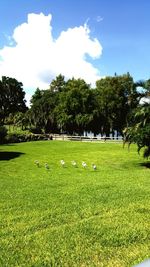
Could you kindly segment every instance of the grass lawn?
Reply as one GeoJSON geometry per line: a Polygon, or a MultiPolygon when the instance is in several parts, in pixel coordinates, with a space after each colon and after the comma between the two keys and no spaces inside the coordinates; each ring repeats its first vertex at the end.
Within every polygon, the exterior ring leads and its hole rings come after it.
{"type": "Polygon", "coordinates": [[[137,154],[136,146],[132,145],[129,152],[127,148],[123,149],[122,144],[73,142],[53,141],[44,141],[5,145],[0,147],[0,229],[0,266],[17,267],[43,266],[82,267],[91,266],[116,267],[132,266],[150,257],[150,169],[142,165],[144,161],[142,157],[137,154]],[[78,164],[77,169],[71,165],[71,160],[76,160],[78,164]],[[60,159],[65,159],[66,164],[64,168],[60,166],[60,159]],[[88,164],[87,170],[82,168],[82,160],[88,164]],[[98,166],[95,172],[91,167],[92,162],[98,166]],[[41,163],[39,168],[34,163],[35,159],[41,163]],[[50,165],[48,170],[43,166],[46,162],[50,165]]]}

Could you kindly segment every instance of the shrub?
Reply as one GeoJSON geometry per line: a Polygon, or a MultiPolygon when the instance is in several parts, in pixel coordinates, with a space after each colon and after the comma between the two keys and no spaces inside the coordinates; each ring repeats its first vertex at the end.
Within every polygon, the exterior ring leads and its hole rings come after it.
{"type": "Polygon", "coordinates": [[[17,143],[24,142],[35,141],[44,140],[48,140],[50,139],[49,135],[43,134],[31,134],[33,133],[27,134],[11,133],[9,133],[6,137],[6,138],[5,142],[8,143],[17,143]]]}
{"type": "Polygon", "coordinates": [[[29,129],[31,133],[36,134],[41,134],[42,132],[41,128],[37,127],[32,127],[29,129]]]}
{"type": "Polygon", "coordinates": [[[14,133],[9,133],[6,138],[6,142],[9,143],[19,143],[20,142],[19,138],[20,134],[14,133]]]}
{"type": "Polygon", "coordinates": [[[5,140],[7,134],[7,130],[5,126],[0,126],[0,144],[2,144],[6,141],[5,140]]]}

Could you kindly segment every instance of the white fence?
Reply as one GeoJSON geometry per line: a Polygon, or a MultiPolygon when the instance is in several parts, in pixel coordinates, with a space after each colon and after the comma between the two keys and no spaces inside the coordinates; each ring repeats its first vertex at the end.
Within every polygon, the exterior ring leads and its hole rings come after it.
{"type": "Polygon", "coordinates": [[[94,142],[100,141],[101,142],[121,142],[123,141],[123,137],[119,136],[120,137],[97,137],[81,136],[74,136],[53,134],[52,136],[53,140],[58,140],[73,141],[84,141],[88,142],[87,141],[91,142],[95,141],[94,142]]]}

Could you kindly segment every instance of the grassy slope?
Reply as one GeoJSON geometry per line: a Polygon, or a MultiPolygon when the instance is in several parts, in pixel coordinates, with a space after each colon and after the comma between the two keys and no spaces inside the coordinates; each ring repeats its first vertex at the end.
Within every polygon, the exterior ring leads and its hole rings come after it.
{"type": "MultiPolygon", "coordinates": [[[[4,160],[0,162],[0,186],[1,232],[0,249],[1,253],[0,266],[96,266],[111,266],[115,267],[132,266],[146,258],[150,257],[150,218],[149,214],[150,208],[150,170],[140,165],[143,160],[136,152],[136,147],[132,146],[129,153],[127,148],[123,150],[121,144],[96,143],[64,142],[60,141],[46,141],[44,142],[38,142],[17,144],[6,146],[1,146],[1,151],[12,151],[25,153],[18,157],[7,161],[4,160]],[[73,168],[69,162],[75,159],[78,163],[78,168],[73,168]],[[82,160],[86,161],[89,166],[86,170],[82,169],[81,164],[82,160]],[[66,169],[60,166],[60,159],[66,160],[66,169]],[[96,163],[99,168],[94,172],[91,167],[92,162],[96,163]],[[40,168],[35,166],[34,160],[38,160],[41,164],[40,168]],[[49,163],[50,169],[46,170],[44,166],[45,161],[49,163]]],[[[3,157],[3,152],[0,156],[3,157]]]]}

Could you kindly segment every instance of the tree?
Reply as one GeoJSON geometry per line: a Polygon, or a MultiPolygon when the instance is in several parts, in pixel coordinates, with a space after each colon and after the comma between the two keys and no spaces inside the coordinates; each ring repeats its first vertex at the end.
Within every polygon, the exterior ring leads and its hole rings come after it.
{"type": "Polygon", "coordinates": [[[98,90],[92,89],[91,92],[91,99],[92,113],[91,111],[92,115],[92,119],[89,124],[89,131],[93,132],[95,137],[99,132],[102,136],[104,134],[103,129],[104,131],[105,118],[100,107],[99,99],[99,95],[97,91],[98,90]]]}
{"type": "Polygon", "coordinates": [[[97,97],[99,104],[99,112],[101,113],[103,120],[103,130],[107,137],[108,136],[109,136],[111,131],[113,135],[115,130],[118,133],[122,133],[123,130],[126,125],[127,121],[127,118],[128,114],[132,108],[137,106],[138,100],[138,95],[136,87],[134,84],[133,78],[131,77],[129,73],[126,74],[121,76],[114,75],[116,76],[112,77],[107,77],[96,82],[96,87],[97,97]]]}
{"type": "Polygon", "coordinates": [[[89,125],[93,117],[92,116],[93,107],[92,104],[92,93],[90,89],[90,86],[82,79],[76,79],[72,78],[67,81],[62,91],[60,92],[59,97],[59,103],[55,110],[58,124],[59,127],[62,132],[66,132],[70,134],[83,134],[83,132],[89,129],[89,125]]]}
{"type": "MultiPolygon", "coordinates": [[[[36,101],[33,101],[33,103],[28,113],[30,123],[31,127],[33,126],[41,131],[42,128],[44,132],[51,132],[55,131],[57,127],[55,117],[54,110],[57,105],[57,95],[56,93],[49,90],[44,90],[42,91],[42,95],[41,97],[36,99],[36,101]]],[[[34,96],[33,97],[35,100],[34,96]]]]}
{"type": "Polygon", "coordinates": [[[22,83],[17,81],[16,79],[3,76],[1,81],[0,79],[0,124],[3,124],[6,117],[11,113],[13,114],[19,111],[21,112],[25,112],[27,109],[25,102],[25,93],[23,90],[22,85],[23,87],[22,83]]]}
{"type": "Polygon", "coordinates": [[[41,99],[44,93],[44,90],[39,90],[41,89],[37,88],[33,95],[34,96],[32,96],[30,101],[31,105],[35,105],[34,104],[37,100],[41,99]]]}
{"type": "Polygon", "coordinates": [[[65,85],[65,80],[63,75],[59,74],[60,75],[56,76],[57,77],[53,80],[52,81],[50,85],[50,91],[55,92],[59,92],[63,91],[63,89],[65,85]]]}
{"type": "Polygon", "coordinates": [[[14,125],[18,127],[18,126],[21,127],[22,130],[26,129],[27,125],[27,111],[26,113],[18,112],[14,114],[13,121],[14,125]]]}
{"type": "Polygon", "coordinates": [[[28,113],[30,125],[35,127],[39,129],[41,132],[41,128],[44,132],[52,132],[58,131],[55,117],[55,113],[54,111],[57,106],[58,102],[58,97],[60,93],[61,92],[62,92],[65,85],[65,81],[64,78],[65,77],[60,74],[53,80],[52,81],[50,85],[50,88],[46,90],[40,90],[38,87],[31,99],[31,107],[28,113]]]}
{"type": "Polygon", "coordinates": [[[132,143],[136,143],[138,147],[138,151],[139,153],[142,148],[144,149],[143,155],[145,159],[146,158],[150,157],[150,104],[147,103],[141,106],[140,106],[132,112],[132,114],[130,117],[130,123],[128,127],[124,129],[124,144],[127,143],[130,145],[132,143]]]}

